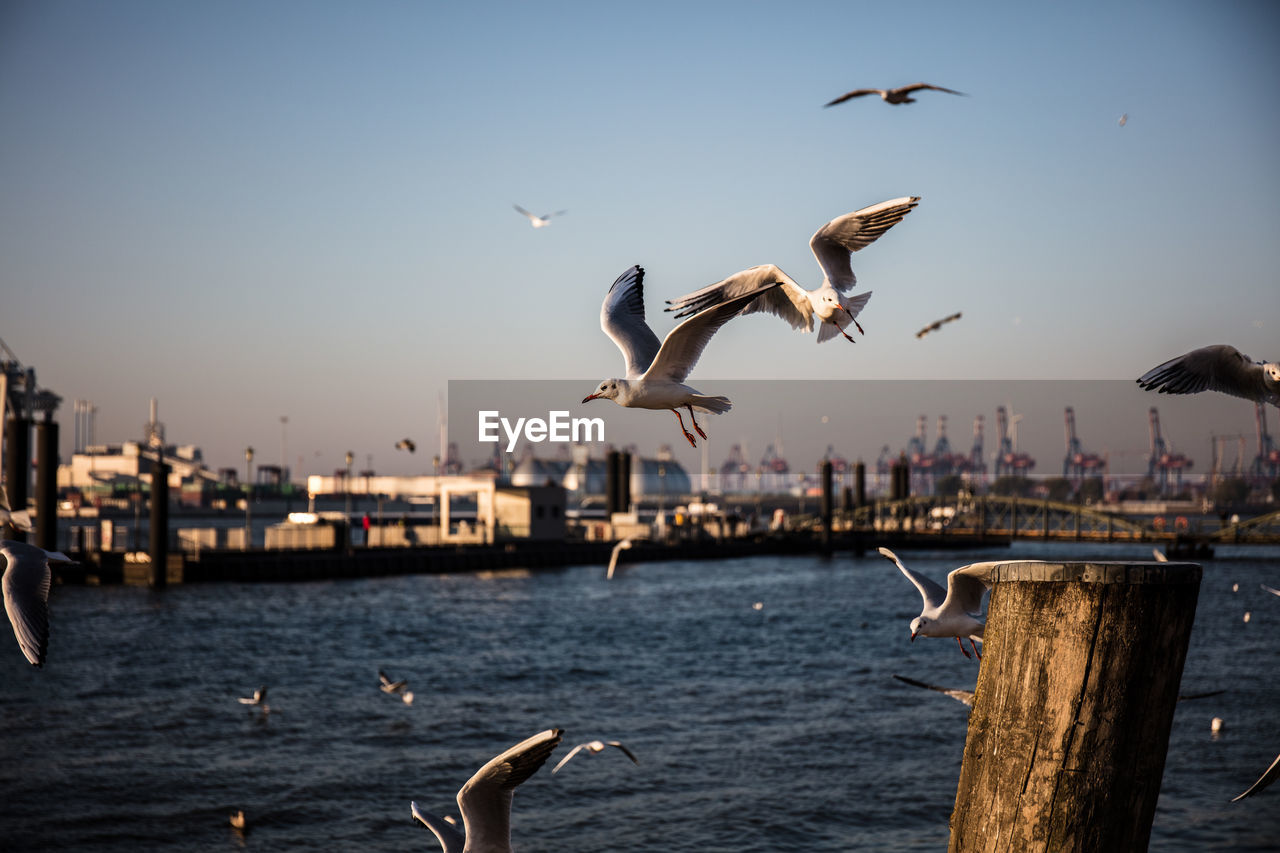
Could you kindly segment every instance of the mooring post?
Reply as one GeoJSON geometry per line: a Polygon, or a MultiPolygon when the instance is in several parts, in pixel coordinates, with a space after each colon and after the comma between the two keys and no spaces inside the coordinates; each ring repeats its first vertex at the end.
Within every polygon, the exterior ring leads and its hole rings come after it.
{"type": "MultiPolygon", "coordinates": [[[[5,484],[11,510],[26,510],[28,502],[31,463],[30,450],[30,421],[15,414],[3,425],[6,431],[5,440],[5,484]]],[[[5,538],[27,542],[27,534],[14,525],[9,523],[5,538]]]]}
{"type": "Polygon", "coordinates": [[[1198,596],[1202,567],[1191,563],[1067,563],[1013,562],[994,565],[990,572],[991,592],[982,658],[951,825],[949,853],[976,851],[1143,851],[1147,848],[1163,771],[1172,720],[1198,596]]]}
{"type": "Polygon", "coordinates": [[[36,529],[36,544],[44,550],[58,551],[57,479],[58,457],[58,424],[46,416],[46,419],[37,423],[36,432],[37,457],[36,496],[37,524],[36,529]]]}
{"type": "Polygon", "coordinates": [[[150,496],[150,552],[151,584],[157,587],[166,586],[168,579],[168,541],[169,535],[168,508],[168,477],[170,466],[159,460],[152,462],[151,473],[150,496]]]}
{"type": "Polygon", "coordinates": [[[831,551],[831,543],[834,502],[833,479],[833,464],[829,459],[822,462],[820,468],[820,477],[822,486],[821,497],[822,547],[824,555],[829,555],[831,551]]]}

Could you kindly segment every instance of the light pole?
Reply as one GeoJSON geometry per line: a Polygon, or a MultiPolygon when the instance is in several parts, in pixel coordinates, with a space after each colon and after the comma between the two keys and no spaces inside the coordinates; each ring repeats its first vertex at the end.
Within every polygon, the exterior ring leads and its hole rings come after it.
{"type": "Polygon", "coordinates": [[[251,550],[252,534],[251,505],[252,501],[252,484],[251,465],[254,455],[254,449],[250,446],[245,449],[246,468],[245,489],[245,527],[244,550],[251,550]]]}

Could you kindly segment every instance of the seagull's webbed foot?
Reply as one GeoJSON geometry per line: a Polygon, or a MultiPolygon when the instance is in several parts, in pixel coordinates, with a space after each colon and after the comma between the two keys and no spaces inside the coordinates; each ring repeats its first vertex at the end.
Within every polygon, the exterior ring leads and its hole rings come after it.
{"type": "Polygon", "coordinates": [[[692,424],[698,435],[707,440],[707,436],[700,426],[698,425],[694,416],[694,412],[691,406],[685,406],[689,412],[692,424]]]}
{"type": "Polygon", "coordinates": [[[968,659],[972,659],[972,656],[969,651],[965,649],[961,639],[958,635],[955,639],[956,639],[958,645],[964,656],[968,659]]]}
{"type": "Polygon", "coordinates": [[[689,442],[691,446],[696,448],[696,441],[692,433],[689,432],[684,426],[682,417],[678,409],[672,409],[671,411],[676,414],[681,429],[685,437],[689,442]]]}

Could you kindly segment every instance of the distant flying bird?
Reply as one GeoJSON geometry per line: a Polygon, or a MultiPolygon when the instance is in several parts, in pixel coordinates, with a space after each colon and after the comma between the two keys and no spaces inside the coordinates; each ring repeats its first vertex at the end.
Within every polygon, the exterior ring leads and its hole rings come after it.
{"type": "Polygon", "coordinates": [[[974,691],[947,688],[929,684],[893,673],[893,678],[910,685],[939,692],[956,700],[967,706],[972,707],[974,699],[974,691]]]}
{"type": "Polygon", "coordinates": [[[1151,369],[1136,380],[1140,388],[1171,394],[1187,394],[1210,390],[1280,407],[1280,362],[1255,362],[1231,345],[1212,345],[1194,350],[1151,369]]]}
{"type": "Polygon", "coordinates": [[[1280,778],[1280,756],[1279,754],[1269,767],[1257,781],[1248,789],[1239,795],[1233,798],[1233,802],[1258,794],[1270,785],[1278,778],[1280,778]]]}
{"type": "Polygon", "coordinates": [[[1280,596],[1280,589],[1273,588],[1265,585],[1266,584],[1260,584],[1261,588],[1266,591],[1274,595],[1280,596]]]}
{"type": "Polygon", "coordinates": [[[46,659],[49,631],[47,602],[51,581],[50,563],[71,564],[75,562],[60,552],[48,551],[30,544],[13,540],[2,540],[0,544],[0,553],[4,558],[3,578],[0,582],[5,608],[23,655],[36,667],[42,667],[46,659]]]}
{"type": "Polygon", "coordinates": [[[1123,128],[1126,124],[1128,119],[1128,114],[1124,113],[1118,120],[1118,125],[1123,128]]]}
{"type": "Polygon", "coordinates": [[[257,689],[251,698],[242,697],[238,698],[239,703],[246,705],[259,707],[264,714],[269,712],[269,707],[266,702],[267,688],[265,685],[257,689]]]}
{"type": "Polygon", "coordinates": [[[414,695],[412,692],[407,689],[407,680],[393,680],[379,669],[378,674],[380,681],[380,687],[381,691],[390,695],[398,694],[406,705],[412,704],[414,695]]]}
{"type": "Polygon", "coordinates": [[[845,296],[856,286],[856,277],[851,267],[851,255],[874,242],[918,205],[919,197],[902,197],[873,205],[844,215],[825,224],[812,235],[809,246],[824,275],[822,285],[808,292],[773,264],[763,265],[744,270],[722,281],[668,302],[677,317],[685,316],[738,296],[769,281],[781,281],[781,287],[766,292],[747,306],[741,313],[767,312],[779,316],[793,327],[807,333],[812,331],[814,314],[821,320],[817,342],[823,342],[840,334],[850,341],[854,340],[845,330],[850,323],[863,332],[856,319],[870,297],[870,292],[853,297],[845,296]]]}
{"type": "Polygon", "coordinates": [[[964,93],[942,87],[924,83],[916,83],[893,89],[880,89],[872,88],[856,89],[846,93],[825,104],[824,107],[830,107],[844,102],[853,98],[869,95],[879,95],[885,102],[895,105],[916,102],[910,94],[922,90],[933,90],[958,95],[964,95],[964,93]]]}
{"type": "Polygon", "coordinates": [[[633,547],[632,539],[624,538],[615,544],[611,551],[611,555],[607,570],[606,578],[611,580],[614,575],[621,551],[633,547]]]}
{"type": "Polygon", "coordinates": [[[943,325],[961,318],[961,312],[957,312],[944,318],[933,322],[916,333],[916,338],[922,338],[930,332],[938,330],[943,325]]]}
{"type": "Polygon", "coordinates": [[[981,658],[975,644],[983,640],[984,624],[980,620],[983,595],[988,587],[985,570],[995,563],[978,563],[956,569],[948,574],[946,590],[930,579],[906,567],[894,553],[881,546],[877,551],[895,564],[921,594],[924,603],[923,612],[910,623],[912,642],[917,636],[936,637],[954,637],[967,659],[972,655],[964,648],[961,638],[967,637],[974,652],[981,658]]]}
{"type": "Polygon", "coordinates": [[[563,730],[558,728],[544,731],[513,746],[486,763],[458,790],[457,801],[464,825],[460,832],[455,822],[420,810],[416,802],[411,802],[411,815],[433,832],[441,844],[443,853],[511,853],[510,827],[511,807],[515,789],[535,773],[545,762],[562,738],[563,730]]]}
{"type": "Polygon", "coordinates": [[[513,205],[514,209],[529,219],[533,228],[541,228],[551,225],[550,221],[552,217],[567,214],[567,210],[558,211],[540,216],[534,214],[518,205],[513,205]]]}
{"type": "Polygon", "coordinates": [[[594,740],[576,745],[568,754],[567,753],[552,770],[553,774],[563,767],[567,762],[584,749],[594,754],[600,754],[609,746],[615,747],[625,754],[633,763],[638,764],[638,760],[628,748],[618,741],[614,740],[606,741],[594,740]]]}
{"type": "Polygon", "coordinates": [[[597,399],[611,399],[623,407],[673,411],[676,415],[685,438],[696,448],[694,436],[684,426],[680,408],[688,409],[694,429],[705,439],[706,435],[694,418],[694,410],[719,414],[731,409],[731,401],[725,396],[706,396],[684,383],[715,332],[761,294],[778,286],[777,282],[764,283],[736,297],[702,310],[672,329],[661,343],[645,321],[643,295],[644,270],[636,264],[617,278],[606,295],[601,310],[601,327],[623,353],[626,377],[605,379],[582,403],[597,399]]]}
{"type": "Polygon", "coordinates": [[[1153,557],[1155,561],[1162,562],[1168,562],[1168,557],[1162,549],[1157,547],[1153,549],[1153,557]]]}
{"type": "Polygon", "coordinates": [[[395,448],[399,450],[406,450],[411,453],[416,452],[416,444],[410,438],[404,438],[396,443],[395,448]]]}

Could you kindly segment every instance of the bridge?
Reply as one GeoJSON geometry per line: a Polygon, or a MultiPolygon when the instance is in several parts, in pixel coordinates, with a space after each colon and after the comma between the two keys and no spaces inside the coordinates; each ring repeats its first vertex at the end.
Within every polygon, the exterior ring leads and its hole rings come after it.
{"type": "Polygon", "coordinates": [[[913,536],[931,534],[1020,539],[1121,542],[1224,544],[1280,544],[1280,510],[1228,525],[1218,525],[1217,519],[1175,517],[1170,524],[1164,519],[1140,520],[1086,506],[1031,498],[987,496],[958,499],[933,496],[924,496],[874,502],[854,509],[851,521],[852,531],[866,533],[910,532],[913,536]]]}

